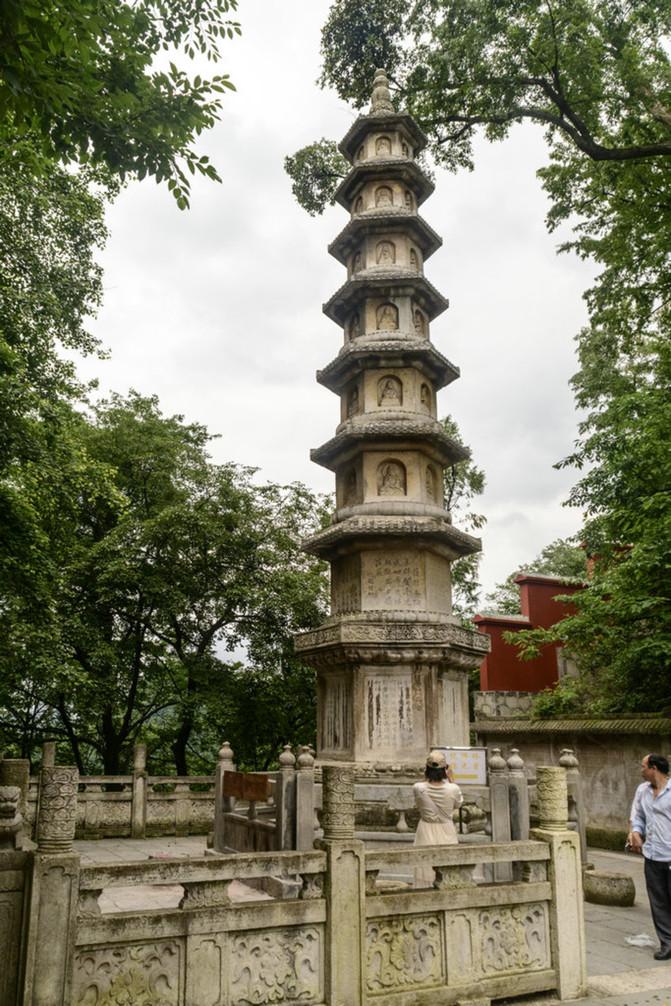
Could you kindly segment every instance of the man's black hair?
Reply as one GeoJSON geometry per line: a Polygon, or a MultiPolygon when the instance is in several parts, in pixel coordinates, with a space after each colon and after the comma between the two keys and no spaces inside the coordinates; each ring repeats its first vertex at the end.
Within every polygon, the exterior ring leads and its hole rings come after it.
{"type": "Polygon", "coordinates": [[[655,768],[663,774],[668,776],[670,767],[668,759],[664,756],[659,754],[648,754],[647,759],[649,768],[655,768]]]}

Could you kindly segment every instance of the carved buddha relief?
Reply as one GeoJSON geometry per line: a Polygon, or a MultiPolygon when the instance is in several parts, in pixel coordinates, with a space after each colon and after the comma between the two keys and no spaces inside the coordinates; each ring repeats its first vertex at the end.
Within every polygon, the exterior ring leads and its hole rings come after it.
{"type": "Polygon", "coordinates": [[[413,198],[411,192],[407,189],[404,194],[404,204],[407,210],[413,210],[414,206],[413,198]]]}
{"type": "Polygon", "coordinates": [[[379,186],[375,192],[375,207],[385,207],[393,205],[393,193],[390,187],[386,186],[379,186]]]}
{"type": "Polygon", "coordinates": [[[363,267],[363,261],[362,256],[360,251],[357,251],[354,256],[352,260],[352,273],[353,275],[361,271],[363,267]]]}
{"type": "Polygon", "coordinates": [[[423,338],[426,334],[426,321],[423,313],[419,309],[415,309],[413,314],[414,328],[416,334],[423,338]]]}
{"type": "Polygon", "coordinates": [[[392,150],[391,141],[388,136],[381,136],[377,138],[375,145],[375,154],[379,157],[383,157],[391,155],[392,150]]]}
{"type": "Polygon", "coordinates": [[[401,381],[393,375],[388,375],[378,380],[378,388],[377,401],[379,406],[387,406],[402,405],[403,399],[403,386],[401,381]]]}
{"type": "Polygon", "coordinates": [[[422,383],[420,390],[420,403],[423,410],[429,414],[431,414],[432,408],[432,400],[431,391],[429,387],[426,383],[422,383]]]}
{"type": "Polygon", "coordinates": [[[402,142],[401,146],[402,154],[403,156],[408,157],[409,155],[409,150],[408,146],[406,142],[402,142]]]}
{"type": "Polygon", "coordinates": [[[394,243],[387,240],[383,240],[378,243],[376,249],[376,263],[381,266],[388,266],[393,265],[396,261],[396,249],[394,243]]]}
{"type": "Polygon", "coordinates": [[[430,465],[428,465],[426,470],[425,481],[425,487],[427,500],[434,503],[438,501],[437,480],[435,469],[430,465]]]}
{"type": "Polygon", "coordinates": [[[355,385],[349,389],[347,396],[346,412],[347,418],[348,418],[359,413],[360,411],[359,390],[358,385],[355,385]]]}
{"type": "Polygon", "coordinates": [[[376,314],[376,325],[378,330],[383,331],[394,331],[398,330],[399,324],[399,319],[398,310],[394,304],[388,302],[378,306],[376,314]]]}
{"type": "Polygon", "coordinates": [[[363,210],[363,197],[359,196],[356,201],[354,207],[354,213],[361,213],[363,210]]]}
{"type": "Polygon", "coordinates": [[[418,272],[419,270],[419,260],[418,255],[415,249],[411,248],[410,250],[409,259],[410,268],[418,272]]]}
{"type": "Polygon", "coordinates": [[[377,491],[379,496],[393,496],[406,495],[406,487],[407,483],[405,466],[400,462],[393,460],[388,460],[383,462],[378,466],[377,475],[377,491]]]}
{"type": "Polygon", "coordinates": [[[355,311],[350,318],[348,326],[348,338],[351,339],[355,338],[361,334],[361,324],[359,312],[355,311]]]}

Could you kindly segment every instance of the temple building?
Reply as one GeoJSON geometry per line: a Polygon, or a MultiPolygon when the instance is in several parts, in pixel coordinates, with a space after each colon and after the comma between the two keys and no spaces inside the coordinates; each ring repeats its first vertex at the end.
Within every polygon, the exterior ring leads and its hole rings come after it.
{"type": "Polygon", "coordinates": [[[416,160],[427,139],[411,117],[394,111],[384,70],[376,72],[370,113],[357,119],[339,146],[352,167],[335,195],[350,219],[328,250],[347,270],[346,282],[324,306],[324,313],[343,330],[343,349],[317,376],[319,382],[340,397],[340,421],[333,438],[311,452],[312,459],[335,473],[336,508],[331,525],[304,543],[307,551],[329,561],[331,570],[331,615],[319,629],[298,635],[295,648],[318,672],[318,757],[387,766],[415,766],[432,746],[469,744],[467,677],[488,650],[488,638],[461,626],[451,609],[451,563],[480,549],[480,541],[453,526],[443,498],[443,468],[466,457],[465,449],[449,437],[437,419],[436,392],[459,377],[458,369],[431,344],[431,324],[449,305],[423,274],[425,263],[442,241],[418,212],[434,186],[416,160]]]}

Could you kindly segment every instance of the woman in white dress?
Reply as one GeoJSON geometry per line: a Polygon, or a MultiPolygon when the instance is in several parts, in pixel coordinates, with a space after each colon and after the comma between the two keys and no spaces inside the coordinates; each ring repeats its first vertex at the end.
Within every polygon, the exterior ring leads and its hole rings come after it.
{"type": "MultiPolygon", "coordinates": [[[[459,787],[452,780],[445,754],[439,750],[434,750],[429,753],[426,764],[424,781],[415,783],[413,788],[415,803],[420,815],[414,841],[415,847],[458,844],[458,839],[452,817],[453,811],[462,804],[463,798],[459,787]]],[[[431,886],[434,878],[433,868],[428,867],[420,867],[415,870],[415,887],[431,886]]]]}

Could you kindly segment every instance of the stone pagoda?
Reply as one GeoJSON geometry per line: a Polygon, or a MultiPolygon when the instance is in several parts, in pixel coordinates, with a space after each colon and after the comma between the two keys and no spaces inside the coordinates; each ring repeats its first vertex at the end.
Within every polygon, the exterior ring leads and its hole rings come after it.
{"type": "Polygon", "coordinates": [[[318,672],[318,756],[324,760],[344,760],[373,767],[417,767],[433,745],[469,745],[467,677],[488,649],[488,638],[461,626],[451,612],[451,562],[480,549],[480,541],[453,527],[443,499],[443,467],[466,457],[467,452],[447,435],[436,417],[436,392],[460,376],[457,368],[435,349],[430,338],[430,324],[449,304],[424,276],[424,263],[442,241],[417,211],[434,187],[416,160],[427,139],[411,117],[394,111],[384,70],[376,71],[370,113],[357,119],[339,146],[352,167],[335,195],[351,218],[328,249],[347,269],[347,281],[324,306],[325,314],[343,329],[343,347],[316,379],[340,397],[341,418],[334,437],[310,453],[313,460],[336,473],[336,509],[331,525],[304,543],[305,550],[329,561],[331,569],[331,615],[321,628],[297,636],[296,649],[318,672]]]}

